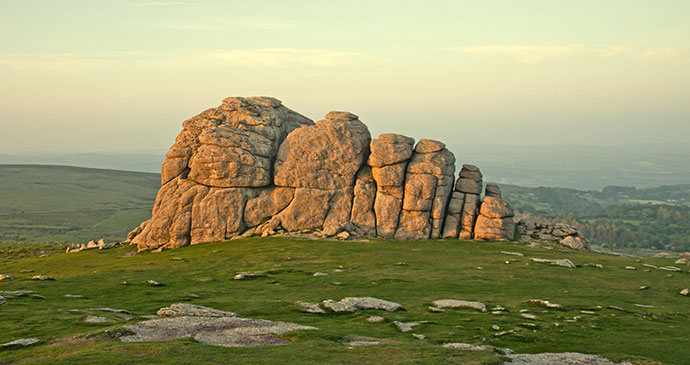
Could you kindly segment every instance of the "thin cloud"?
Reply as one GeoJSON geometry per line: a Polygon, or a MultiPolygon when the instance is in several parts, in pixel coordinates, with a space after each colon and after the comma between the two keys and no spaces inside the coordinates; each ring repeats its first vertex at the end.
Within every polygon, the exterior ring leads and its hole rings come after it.
{"type": "Polygon", "coordinates": [[[213,51],[187,51],[174,54],[164,53],[130,52],[113,52],[101,54],[66,53],[44,54],[8,54],[0,56],[0,68],[23,71],[73,72],[88,69],[119,68],[139,68],[162,67],[176,69],[224,68],[233,67],[274,68],[305,67],[320,69],[325,69],[349,66],[361,60],[363,56],[358,53],[318,49],[276,48],[266,48],[264,49],[248,49],[213,51]]]}
{"type": "Polygon", "coordinates": [[[320,68],[330,68],[342,66],[352,63],[356,59],[362,55],[358,53],[313,49],[275,48],[269,48],[265,49],[234,50],[228,51],[208,52],[200,55],[202,59],[209,59],[230,65],[234,65],[260,67],[277,67],[300,66],[308,66],[320,68]]]}
{"type": "Polygon", "coordinates": [[[469,54],[481,59],[485,58],[498,56],[515,58],[520,62],[529,64],[536,63],[552,59],[561,58],[583,53],[589,51],[586,46],[579,44],[572,44],[568,45],[498,45],[476,46],[449,47],[444,49],[452,52],[469,54]]]}
{"type": "Polygon", "coordinates": [[[688,47],[664,47],[662,48],[650,48],[645,50],[639,57],[640,62],[644,63],[659,62],[689,63],[690,63],[690,53],[688,47]]]}
{"type": "Polygon", "coordinates": [[[136,7],[170,7],[188,5],[188,3],[178,2],[155,1],[154,1],[149,1],[151,2],[139,2],[133,5],[136,7]]]}

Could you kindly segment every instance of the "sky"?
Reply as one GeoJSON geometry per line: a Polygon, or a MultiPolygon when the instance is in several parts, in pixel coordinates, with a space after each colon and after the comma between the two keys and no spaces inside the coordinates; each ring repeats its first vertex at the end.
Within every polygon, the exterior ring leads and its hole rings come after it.
{"type": "Polygon", "coordinates": [[[317,121],[332,109],[356,113],[374,135],[389,132],[441,140],[448,144],[607,145],[662,143],[690,143],[690,0],[644,0],[384,1],[288,1],[0,0],[0,154],[31,153],[117,152],[165,151],[173,142],[184,120],[218,104],[227,96],[272,96],[282,100],[284,105],[317,121]]]}

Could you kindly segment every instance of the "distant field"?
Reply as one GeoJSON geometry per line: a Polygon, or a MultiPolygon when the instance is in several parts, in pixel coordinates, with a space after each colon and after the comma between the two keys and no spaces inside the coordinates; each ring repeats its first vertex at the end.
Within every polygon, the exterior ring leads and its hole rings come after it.
{"type": "Polygon", "coordinates": [[[58,166],[20,165],[0,165],[0,241],[23,242],[79,242],[102,238],[110,241],[123,240],[130,230],[149,217],[157,191],[160,186],[159,174],[58,166]]]}

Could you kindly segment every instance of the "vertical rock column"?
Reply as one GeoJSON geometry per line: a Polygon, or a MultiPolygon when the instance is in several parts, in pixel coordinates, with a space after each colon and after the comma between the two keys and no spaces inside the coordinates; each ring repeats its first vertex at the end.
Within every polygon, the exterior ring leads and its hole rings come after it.
{"type": "Polygon", "coordinates": [[[413,153],[414,139],[396,134],[383,134],[370,142],[371,153],[368,162],[371,167],[372,176],[376,184],[376,195],[373,207],[376,226],[376,236],[384,238],[393,238],[397,229],[403,200],[403,187],[405,180],[405,174],[409,160],[413,153]]]}
{"type": "Polygon", "coordinates": [[[452,190],[452,181],[455,169],[455,157],[441,142],[425,139],[421,139],[415,147],[415,151],[407,167],[403,198],[403,205],[397,229],[395,235],[395,239],[426,239],[432,237],[436,238],[440,236],[447,203],[452,190]]]}
{"type": "Polygon", "coordinates": [[[480,202],[480,197],[482,186],[482,175],[478,168],[474,165],[464,164],[461,170],[448,206],[448,211],[443,231],[443,238],[459,238],[465,240],[472,239],[475,221],[477,216],[480,202]]]}

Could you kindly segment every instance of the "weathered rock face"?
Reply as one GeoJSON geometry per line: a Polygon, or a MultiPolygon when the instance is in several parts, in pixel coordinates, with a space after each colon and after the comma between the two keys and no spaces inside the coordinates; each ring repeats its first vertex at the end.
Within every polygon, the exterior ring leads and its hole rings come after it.
{"type": "Polygon", "coordinates": [[[174,248],[197,243],[229,239],[263,218],[256,215],[272,215],[292,198],[292,188],[274,192],[259,187],[272,187],[274,161],[279,147],[289,133],[301,126],[314,125],[311,120],[283,106],[277,99],[258,97],[254,98],[226,98],[219,107],[208,110],[184,122],[182,131],[167,154],[162,167],[162,186],[157,196],[151,219],[143,223],[128,235],[128,239],[140,249],[174,248]],[[246,205],[252,209],[245,219],[244,213],[246,205]]]}
{"type": "Polygon", "coordinates": [[[455,157],[441,142],[422,138],[416,145],[414,139],[396,134],[383,134],[372,140],[367,128],[356,115],[346,112],[329,112],[323,120],[316,123],[285,107],[276,98],[226,98],[221,106],[206,111],[184,122],[182,131],[171,148],[162,167],[162,185],[155,202],[151,218],[129,233],[128,240],[142,250],[154,250],[250,236],[315,234],[319,236],[396,238],[403,239],[449,238],[494,240],[513,239],[512,208],[502,199],[499,187],[489,183],[482,202],[482,174],[475,165],[464,165],[454,185],[455,157]]]}
{"type": "Polygon", "coordinates": [[[386,238],[393,238],[397,229],[402,206],[406,169],[414,149],[414,139],[405,136],[394,134],[383,134],[377,139],[371,141],[371,154],[368,162],[371,167],[372,175],[377,188],[373,209],[375,214],[377,235],[386,238]]]}

